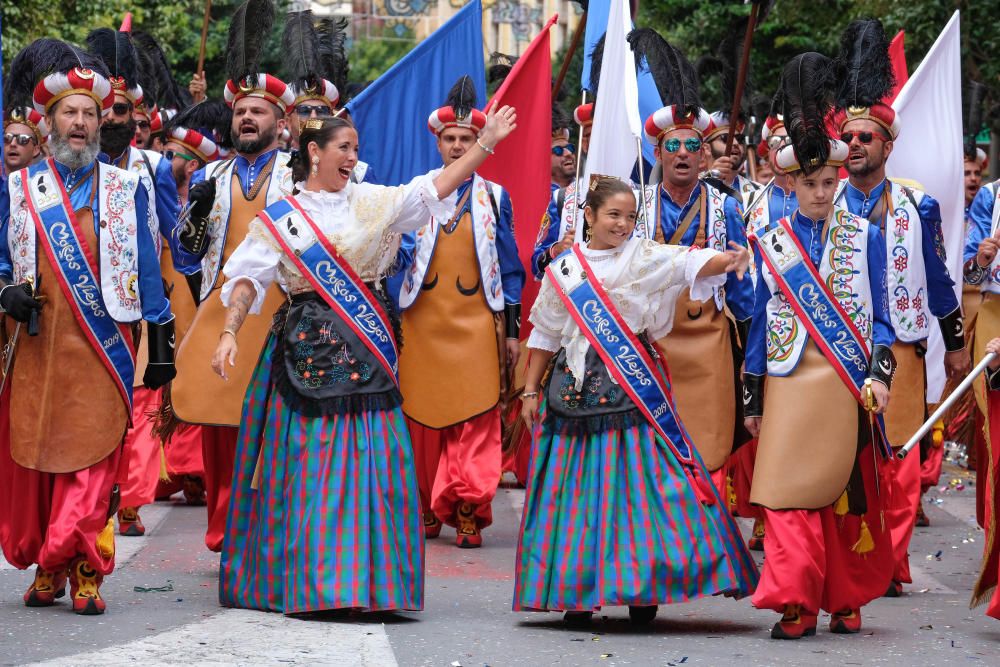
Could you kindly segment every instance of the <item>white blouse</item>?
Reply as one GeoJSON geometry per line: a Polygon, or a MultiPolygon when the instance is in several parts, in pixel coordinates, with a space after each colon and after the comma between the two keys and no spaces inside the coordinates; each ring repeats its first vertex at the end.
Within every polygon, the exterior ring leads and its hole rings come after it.
{"type": "MultiPolygon", "coordinates": [[[[304,183],[295,184],[300,193],[293,196],[361,279],[367,282],[382,279],[393,265],[399,248],[401,235],[419,229],[427,223],[431,216],[447,219],[454,214],[457,198],[454,192],[439,201],[434,181],[439,173],[439,168],[400,186],[387,186],[349,182],[343,190],[335,192],[305,190],[304,183]]],[[[220,292],[223,304],[229,307],[233,289],[239,280],[248,280],[255,290],[255,298],[249,312],[253,314],[259,313],[269,286],[276,281],[284,291],[293,294],[312,289],[258,217],[250,223],[247,235],[224,265],[223,271],[227,279],[220,292]]]]}
{"type": "MultiPolygon", "coordinates": [[[[680,246],[660,244],[652,240],[633,237],[617,248],[606,250],[594,250],[582,245],[583,254],[625,322],[633,332],[647,332],[651,340],[658,340],[671,331],[676,303],[684,287],[689,287],[692,300],[704,300],[712,297],[713,289],[725,284],[726,274],[697,278],[703,266],[719,253],[711,249],[693,249],[680,246]]],[[[570,369],[577,381],[577,390],[582,389],[587,351],[590,345],[585,336],[568,312],[558,293],[559,288],[547,277],[543,280],[529,317],[533,327],[527,343],[527,347],[555,352],[565,347],[570,369]]]]}

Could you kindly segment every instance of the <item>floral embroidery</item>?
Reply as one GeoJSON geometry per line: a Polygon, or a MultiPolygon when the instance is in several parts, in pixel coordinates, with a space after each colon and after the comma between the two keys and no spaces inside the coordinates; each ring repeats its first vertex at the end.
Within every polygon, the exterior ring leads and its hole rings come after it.
{"type": "Polygon", "coordinates": [[[372,378],[372,369],[370,365],[355,358],[346,342],[342,342],[332,322],[325,322],[316,327],[312,317],[305,316],[297,324],[295,329],[297,342],[294,347],[294,372],[303,387],[314,389],[344,382],[361,383],[372,378]],[[317,345],[326,345],[339,346],[332,356],[323,359],[332,363],[332,367],[327,370],[316,365],[317,345]]]}
{"type": "Polygon", "coordinates": [[[559,395],[562,400],[562,406],[567,409],[580,409],[593,408],[609,403],[614,403],[620,396],[622,389],[617,385],[609,381],[605,382],[603,376],[589,369],[585,373],[586,377],[581,391],[575,391],[575,379],[567,363],[563,368],[564,373],[559,390],[559,395]]]}

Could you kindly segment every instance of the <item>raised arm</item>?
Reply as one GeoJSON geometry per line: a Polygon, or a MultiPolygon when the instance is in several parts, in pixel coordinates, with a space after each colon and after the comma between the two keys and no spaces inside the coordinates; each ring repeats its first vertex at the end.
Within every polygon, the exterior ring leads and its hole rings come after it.
{"type": "Polygon", "coordinates": [[[465,180],[469,178],[494,150],[496,146],[516,129],[516,113],[513,107],[505,106],[497,110],[492,106],[487,115],[487,123],[477,140],[477,146],[467,152],[461,157],[443,169],[434,180],[434,184],[437,189],[439,199],[445,198],[457,189],[465,180]]]}

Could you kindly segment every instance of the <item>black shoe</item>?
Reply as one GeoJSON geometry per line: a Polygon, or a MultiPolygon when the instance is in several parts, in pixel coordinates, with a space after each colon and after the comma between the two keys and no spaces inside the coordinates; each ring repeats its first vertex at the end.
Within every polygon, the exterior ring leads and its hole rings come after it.
{"type": "Polygon", "coordinates": [[[578,628],[589,627],[594,612],[586,611],[566,611],[564,614],[564,622],[568,627],[578,628]]]}
{"type": "Polygon", "coordinates": [[[903,592],[901,583],[893,580],[890,584],[884,596],[890,598],[897,598],[901,597],[903,592]]]}
{"type": "Polygon", "coordinates": [[[658,609],[658,605],[646,606],[633,606],[629,605],[629,614],[631,625],[642,626],[647,625],[653,621],[657,613],[658,609]]]}

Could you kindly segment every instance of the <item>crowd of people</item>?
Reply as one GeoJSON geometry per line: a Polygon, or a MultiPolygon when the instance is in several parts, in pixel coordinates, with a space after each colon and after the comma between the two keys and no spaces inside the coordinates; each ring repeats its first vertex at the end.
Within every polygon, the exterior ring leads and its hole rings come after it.
{"type": "MultiPolygon", "coordinates": [[[[966,240],[963,276],[947,272],[939,203],[916,184],[886,179],[886,162],[903,127],[886,98],[894,85],[885,32],[877,19],[851,21],[836,58],[805,52],[786,64],[766,119],[702,109],[695,68],[653,29],[636,29],[628,39],[655,79],[664,105],[644,121],[656,163],[649,178],[581,177],[597,107],[592,103],[552,115],[552,196],[527,267],[518,258],[511,196],[475,171],[502,141],[517,142],[517,110],[504,105],[478,110],[472,77],[460,77],[439,108],[424,110],[443,165],[402,185],[378,183],[377,169],[358,159],[359,136],[347,109],[342,24],[294,11],[285,20],[285,43],[310,46],[287,57],[282,77],[259,68],[261,40],[241,33],[243,24],[269,35],[274,6],[254,0],[241,6],[231,28],[223,101],[208,100],[204,72],[181,89],[154,37],[126,26],[93,30],[82,47],[46,37],[30,44],[13,60],[5,91],[0,290],[5,346],[0,415],[0,550],[12,566],[35,570],[23,603],[48,608],[69,591],[74,613],[103,614],[102,580],[115,569],[115,539],[144,535],[141,508],[176,493],[207,510],[206,547],[220,554],[220,602],[227,606],[282,612],[422,610],[425,542],[451,527],[457,548],[482,546],[500,476],[509,470],[527,488],[515,569],[514,611],[564,611],[566,624],[584,626],[601,607],[627,606],[634,625],[648,624],[663,604],[722,594],[780,614],[770,636],[790,640],[815,634],[820,609],[831,613],[830,632],[859,633],[864,605],[911,582],[907,551],[915,525],[926,525],[919,498],[941,472],[941,444],[926,437],[917,456],[893,456],[926,419],[927,338],[935,327],[945,342],[944,370],[954,384],[987,352],[1000,352],[1000,189],[981,182],[986,156],[972,144],[966,151],[966,240]],[[540,286],[522,327],[521,294],[527,280],[540,286]],[[746,541],[737,518],[754,522],[746,541]],[[764,550],[762,572],[750,552],[764,550]]],[[[982,525],[994,536],[996,515],[988,404],[1000,381],[999,359],[976,385],[978,404],[955,419],[975,424],[982,525]]],[[[975,596],[990,599],[1000,568],[991,538],[975,596]]]]}

